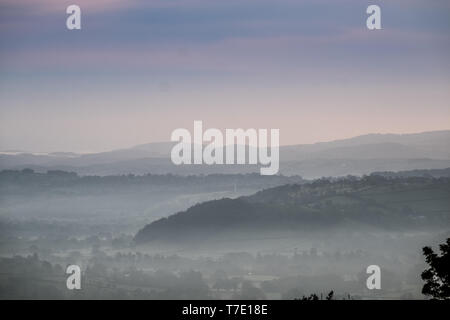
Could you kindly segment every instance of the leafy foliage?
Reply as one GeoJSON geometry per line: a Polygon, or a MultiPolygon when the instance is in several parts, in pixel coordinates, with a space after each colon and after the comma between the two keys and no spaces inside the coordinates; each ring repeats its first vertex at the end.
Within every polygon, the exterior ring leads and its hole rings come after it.
{"type": "Polygon", "coordinates": [[[422,293],[435,299],[441,299],[450,300],[450,238],[448,238],[445,243],[440,245],[441,256],[433,251],[431,247],[423,247],[423,253],[430,267],[423,272],[421,276],[425,283],[422,290],[422,293]]]}

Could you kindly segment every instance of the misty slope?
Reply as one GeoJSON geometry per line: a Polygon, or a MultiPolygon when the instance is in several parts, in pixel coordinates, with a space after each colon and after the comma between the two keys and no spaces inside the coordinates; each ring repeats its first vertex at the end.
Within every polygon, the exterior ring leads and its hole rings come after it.
{"type": "Polygon", "coordinates": [[[303,231],[322,230],[332,227],[339,227],[359,225],[387,230],[394,229],[416,229],[432,227],[450,228],[450,179],[407,178],[389,179],[379,176],[371,176],[360,179],[343,179],[333,182],[326,180],[318,180],[312,183],[303,185],[287,185],[261,191],[251,196],[234,199],[225,199],[210,201],[193,206],[187,210],[156,221],[144,227],[135,237],[136,243],[145,243],[151,241],[205,240],[216,237],[232,237],[234,233],[241,232],[250,236],[267,232],[292,232],[301,234],[303,231]]]}

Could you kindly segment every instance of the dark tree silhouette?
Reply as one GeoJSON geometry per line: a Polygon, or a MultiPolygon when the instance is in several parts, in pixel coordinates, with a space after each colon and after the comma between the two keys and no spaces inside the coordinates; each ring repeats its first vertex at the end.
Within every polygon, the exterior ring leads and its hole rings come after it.
{"type": "MultiPolygon", "coordinates": [[[[315,300],[324,300],[322,299],[322,295],[321,293],[320,298],[317,294],[313,293],[308,296],[303,295],[302,298],[297,298],[293,300],[297,300],[308,301],[315,300]]],[[[334,292],[333,290],[328,293],[328,294],[325,298],[325,300],[334,300],[334,292]]]]}
{"type": "Polygon", "coordinates": [[[318,295],[314,294],[311,294],[311,295],[307,297],[308,296],[303,296],[301,300],[319,300],[319,299],[318,295]]]}
{"type": "Polygon", "coordinates": [[[326,298],[326,300],[333,300],[334,298],[334,291],[332,291],[334,290],[330,291],[326,298]]]}
{"type": "Polygon", "coordinates": [[[422,293],[425,295],[430,296],[434,299],[450,299],[450,238],[448,238],[445,243],[440,245],[441,256],[437,254],[429,247],[423,247],[423,253],[430,267],[424,271],[421,276],[425,283],[422,289],[422,293]]]}

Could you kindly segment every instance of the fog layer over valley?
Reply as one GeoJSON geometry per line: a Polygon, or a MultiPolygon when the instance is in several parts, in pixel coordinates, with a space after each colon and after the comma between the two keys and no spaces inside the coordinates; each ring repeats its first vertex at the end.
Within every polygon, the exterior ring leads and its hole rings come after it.
{"type": "Polygon", "coordinates": [[[0,171],[0,216],[3,221],[29,220],[44,223],[73,223],[75,235],[82,234],[86,225],[94,225],[106,232],[114,230],[133,234],[145,224],[159,218],[187,208],[199,202],[226,197],[232,198],[253,193],[261,189],[289,183],[301,183],[305,181],[300,177],[262,176],[257,174],[237,175],[182,176],[166,175],[149,175],[139,176],[129,175],[101,177],[97,176],[89,176],[81,177],[74,173],[59,171],[50,171],[44,174],[27,169],[20,171],[0,171]]]}
{"type": "Polygon", "coordinates": [[[305,180],[298,176],[222,175],[193,176],[151,175],[80,176],[75,173],[56,171],[41,173],[27,169],[19,171],[6,170],[0,173],[0,298],[38,298],[189,299],[294,299],[312,293],[325,294],[334,289],[337,298],[422,298],[420,274],[425,265],[421,252],[422,246],[438,244],[449,235],[450,184],[449,169],[399,172],[384,172],[362,177],[323,178],[318,180],[305,180]],[[82,290],[67,291],[65,269],[70,263],[82,267],[82,290]],[[365,269],[373,263],[382,268],[382,290],[367,291],[365,269]]]}

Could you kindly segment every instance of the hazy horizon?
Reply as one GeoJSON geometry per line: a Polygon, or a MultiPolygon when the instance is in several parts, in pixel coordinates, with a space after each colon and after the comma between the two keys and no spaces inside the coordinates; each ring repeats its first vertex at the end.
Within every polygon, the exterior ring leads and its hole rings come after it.
{"type": "MultiPolygon", "coordinates": [[[[141,143],[132,145],[127,145],[112,149],[101,149],[94,151],[85,151],[63,150],[25,150],[17,148],[4,149],[0,149],[0,153],[33,153],[37,154],[42,153],[42,154],[57,153],[93,154],[95,153],[110,152],[120,150],[124,150],[150,144],[155,144],[176,143],[169,140],[165,141],[154,141],[145,143],[141,143]]],[[[359,135],[347,137],[337,138],[335,139],[318,141],[306,143],[280,144],[280,147],[285,147],[305,145],[313,145],[323,143],[335,142],[345,140],[366,136],[375,135],[400,135],[398,136],[407,135],[422,134],[431,133],[446,132],[450,131],[450,129],[443,129],[439,130],[435,130],[416,132],[392,133],[393,132],[377,133],[370,132],[359,135]]]]}

